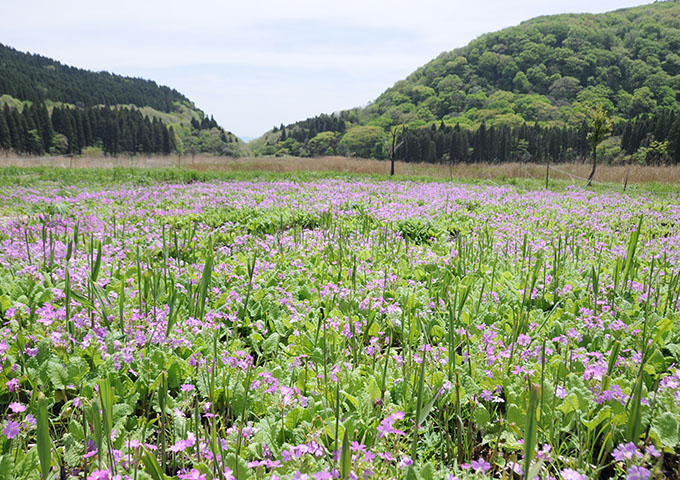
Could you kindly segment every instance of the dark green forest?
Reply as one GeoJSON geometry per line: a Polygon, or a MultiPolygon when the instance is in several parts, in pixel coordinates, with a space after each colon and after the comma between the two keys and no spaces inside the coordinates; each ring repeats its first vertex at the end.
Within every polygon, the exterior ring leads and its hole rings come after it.
{"type": "MultiPolygon", "coordinates": [[[[21,111],[6,104],[0,111],[0,149],[22,154],[38,155],[47,154],[80,154],[89,147],[108,155],[167,154],[178,152],[178,138],[173,125],[165,125],[159,118],[143,115],[137,108],[116,108],[88,107],[84,108],[62,107],[53,107],[50,115],[44,103],[34,103],[25,105],[21,111]]],[[[220,141],[226,145],[235,142],[235,137],[226,134],[212,118],[204,117],[202,121],[192,120],[192,127],[194,138],[198,138],[203,132],[220,132],[220,141]]]]}
{"type": "Polygon", "coordinates": [[[176,108],[174,102],[189,102],[187,98],[175,90],[165,86],[160,86],[149,80],[125,77],[104,72],[93,72],[65,65],[55,60],[39,55],[24,53],[0,44],[0,92],[22,100],[38,103],[49,101],[73,104],[82,107],[122,105],[148,106],[163,112],[169,112],[176,108]]]}
{"type": "Polygon", "coordinates": [[[517,26],[481,36],[462,48],[444,53],[386,91],[367,107],[348,110],[332,116],[324,115],[272,130],[250,145],[256,153],[267,155],[291,154],[305,156],[332,154],[386,158],[384,144],[395,126],[404,126],[403,145],[396,154],[407,161],[442,162],[464,160],[505,161],[523,158],[530,162],[585,160],[589,150],[581,148],[588,130],[583,128],[593,107],[601,103],[617,125],[612,136],[598,148],[598,157],[609,162],[677,162],[680,101],[680,2],[666,1],[602,14],[568,14],[535,18],[517,26]]]}
{"type": "Polygon", "coordinates": [[[175,90],[148,80],[125,77],[104,72],[93,72],[65,65],[48,57],[21,52],[0,43],[0,149],[20,154],[82,154],[86,149],[93,153],[103,153],[109,155],[163,154],[176,153],[184,154],[207,153],[242,157],[248,150],[236,136],[220,127],[213,117],[208,117],[184,96],[175,90]]]}

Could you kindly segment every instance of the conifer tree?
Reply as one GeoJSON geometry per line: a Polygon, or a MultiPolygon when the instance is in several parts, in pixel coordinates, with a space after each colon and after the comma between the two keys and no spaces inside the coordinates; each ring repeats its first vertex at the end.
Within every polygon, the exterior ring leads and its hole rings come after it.
{"type": "Polygon", "coordinates": [[[11,146],[11,140],[9,128],[3,112],[0,112],[0,149],[5,150],[9,150],[11,146]]]}

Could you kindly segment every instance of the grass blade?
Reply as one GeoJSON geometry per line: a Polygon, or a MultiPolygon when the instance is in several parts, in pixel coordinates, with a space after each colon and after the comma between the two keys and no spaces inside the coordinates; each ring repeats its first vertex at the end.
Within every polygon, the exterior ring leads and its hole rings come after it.
{"type": "Polygon", "coordinates": [[[530,477],[531,466],[537,442],[537,411],[539,395],[539,386],[531,385],[529,404],[525,429],[524,442],[524,479],[527,480],[534,477],[530,477]]]}
{"type": "Polygon", "coordinates": [[[49,430],[48,412],[47,411],[46,400],[43,394],[40,393],[37,422],[37,446],[41,472],[41,479],[46,480],[51,468],[51,442],[49,430]]]}

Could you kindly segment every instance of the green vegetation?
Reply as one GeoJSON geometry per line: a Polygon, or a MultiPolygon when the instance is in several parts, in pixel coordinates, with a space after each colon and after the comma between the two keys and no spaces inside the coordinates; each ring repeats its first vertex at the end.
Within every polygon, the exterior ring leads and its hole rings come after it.
{"type": "MultiPolygon", "coordinates": [[[[432,135],[422,131],[405,136],[404,150],[397,157],[409,161],[439,162],[446,161],[472,161],[481,154],[487,162],[513,160],[523,156],[532,162],[584,160],[588,153],[586,137],[590,109],[601,104],[615,120],[613,138],[602,161],[636,161],[644,163],[677,162],[680,157],[680,106],[678,94],[680,89],[680,4],[674,0],[601,14],[568,14],[535,18],[517,26],[481,36],[463,48],[444,53],[386,91],[366,108],[349,110],[333,116],[342,128],[328,129],[336,134],[335,154],[358,154],[341,150],[344,137],[353,135],[352,130],[361,126],[378,126],[386,132],[395,125],[405,125],[410,132],[437,125],[432,135]],[[453,139],[450,129],[442,147],[437,144],[436,132],[447,132],[446,127],[461,129],[466,139],[453,139]],[[489,153],[488,138],[483,145],[475,143],[475,136],[490,136],[494,143],[489,153]],[[636,127],[638,131],[632,144],[623,135],[636,127]],[[532,135],[546,144],[533,147],[532,135]],[[529,135],[526,128],[535,130],[529,135]]],[[[312,155],[307,145],[319,132],[308,127],[323,118],[328,125],[328,116],[320,116],[273,131],[252,145],[256,153],[275,154],[284,139],[289,154],[312,155]]],[[[383,139],[376,139],[368,156],[384,159],[383,139]]]]}
{"type": "Polygon", "coordinates": [[[310,181],[289,178],[203,183],[181,171],[93,171],[0,169],[0,176],[31,174],[30,184],[0,184],[0,321],[0,479],[177,480],[342,479],[486,480],[491,478],[630,479],[677,478],[680,414],[680,274],[678,270],[680,209],[676,198],[599,192],[573,187],[561,193],[539,189],[528,191],[505,185],[472,186],[442,182],[379,182],[364,177],[310,181]]]}
{"type": "Polygon", "coordinates": [[[171,153],[176,152],[182,154],[207,153],[239,157],[247,154],[248,150],[236,136],[220,127],[212,117],[208,118],[185,97],[176,91],[147,80],[129,78],[102,72],[96,73],[63,65],[54,60],[37,55],[26,54],[0,44],[0,65],[2,69],[0,80],[0,149],[22,154],[82,154],[84,149],[115,155],[122,153],[130,154],[171,153]]]}

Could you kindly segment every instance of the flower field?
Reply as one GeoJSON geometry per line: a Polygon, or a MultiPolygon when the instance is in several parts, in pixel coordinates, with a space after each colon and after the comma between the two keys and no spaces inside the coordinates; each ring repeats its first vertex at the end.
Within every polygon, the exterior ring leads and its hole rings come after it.
{"type": "Polygon", "coordinates": [[[0,222],[0,479],[288,479],[677,478],[680,405],[680,205],[678,198],[593,192],[574,187],[558,192],[511,187],[348,179],[287,180],[85,185],[44,182],[18,187],[0,187],[5,213],[0,222]]]}

